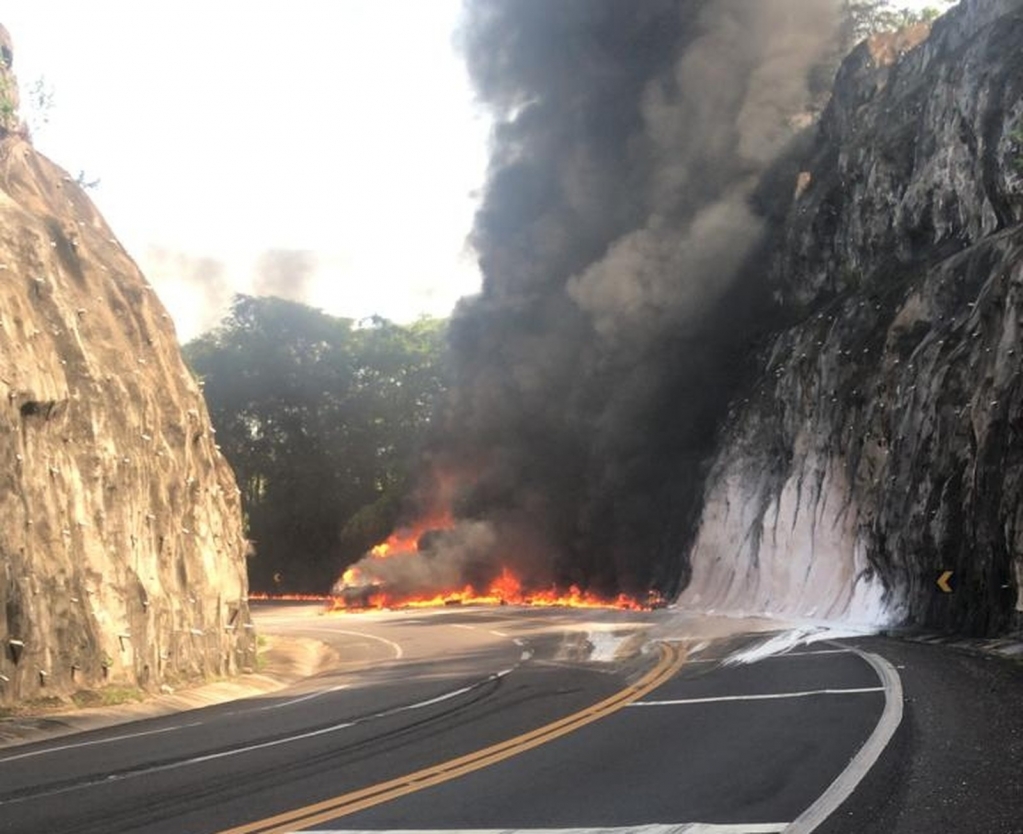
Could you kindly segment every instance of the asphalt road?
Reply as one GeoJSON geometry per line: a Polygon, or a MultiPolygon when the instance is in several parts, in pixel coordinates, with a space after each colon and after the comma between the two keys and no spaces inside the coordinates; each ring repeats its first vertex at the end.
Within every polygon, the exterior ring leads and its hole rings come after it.
{"type": "MultiPolygon", "coordinates": [[[[669,614],[499,608],[316,617],[308,608],[264,608],[259,617],[264,629],[329,641],[344,660],[339,668],[281,693],[0,751],[0,832],[258,832],[299,830],[552,829],[715,825],[695,831],[761,834],[783,830],[827,799],[838,809],[818,830],[830,832],[1023,831],[1023,815],[1015,828],[957,828],[956,814],[978,805],[974,790],[950,794],[942,809],[944,827],[914,828],[913,804],[929,802],[915,758],[941,766],[949,787],[961,780],[952,754],[942,754],[930,722],[947,720],[953,702],[975,698],[969,672],[975,659],[962,660],[950,675],[946,650],[889,641],[818,643],[751,664],[721,666],[738,641],[673,640],[643,654],[635,651],[649,635],[671,636],[669,614]],[[885,666],[907,693],[906,717],[893,723],[892,680],[885,680],[885,666]],[[943,675],[950,702],[927,700],[925,676],[943,675]],[[881,757],[874,766],[863,757],[873,746],[881,757]],[[877,657],[896,659],[899,672],[877,657]]],[[[984,772],[989,788],[1014,788],[1023,717],[1006,714],[984,743],[1005,745],[1016,757],[984,772]]],[[[1016,668],[1003,664],[981,681],[992,703],[1022,692],[1016,668]]],[[[985,818],[995,826],[1023,804],[1018,796],[985,818]]],[[[994,763],[1002,753],[994,746],[983,753],[994,763]]]]}

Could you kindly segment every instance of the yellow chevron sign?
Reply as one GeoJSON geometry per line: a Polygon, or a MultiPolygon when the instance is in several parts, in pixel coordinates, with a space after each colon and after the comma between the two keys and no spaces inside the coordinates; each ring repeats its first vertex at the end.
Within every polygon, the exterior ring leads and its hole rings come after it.
{"type": "Polygon", "coordinates": [[[938,588],[944,593],[952,593],[954,589],[951,581],[955,571],[946,570],[939,575],[936,581],[938,588]]]}

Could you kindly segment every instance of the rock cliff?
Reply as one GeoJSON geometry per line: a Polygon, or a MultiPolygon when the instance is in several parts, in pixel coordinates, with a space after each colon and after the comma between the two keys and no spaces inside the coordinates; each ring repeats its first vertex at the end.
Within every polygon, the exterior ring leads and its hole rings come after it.
{"type": "Polygon", "coordinates": [[[681,605],[882,622],[904,621],[980,634],[1020,627],[1023,608],[1023,388],[1021,382],[1023,299],[1023,6],[1020,0],[964,0],[932,28],[877,37],[859,46],[844,62],[797,187],[769,273],[777,303],[788,324],[764,353],[759,381],[733,409],[709,480],[700,527],[691,551],[691,579],[681,605]],[[935,579],[952,570],[953,593],[942,592],[935,579]]]}
{"type": "Polygon", "coordinates": [[[34,150],[19,126],[9,38],[0,31],[3,60],[0,77],[5,116],[0,133],[0,629],[0,704],[118,682],[148,687],[193,677],[230,672],[253,660],[241,515],[233,474],[218,451],[201,392],[182,361],[172,325],[164,309],[85,193],[66,173],[34,150]]]}

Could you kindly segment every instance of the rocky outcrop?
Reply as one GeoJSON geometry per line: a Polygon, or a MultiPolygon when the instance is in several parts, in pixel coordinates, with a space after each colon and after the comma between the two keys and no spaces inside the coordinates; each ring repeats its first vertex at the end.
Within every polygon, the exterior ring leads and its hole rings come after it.
{"type": "MultiPolygon", "coordinates": [[[[200,389],[182,361],[171,322],[145,280],[81,188],[67,174],[34,150],[14,122],[0,130],[0,647],[0,704],[120,681],[147,687],[193,677],[231,672],[253,660],[239,499],[232,472],[218,451],[200,389]]],[[[1,79],[5,90],[16,89],[9,69],[7,37],[1,79]]]]}
{"type": "Polygon", "coordinates": [[[840,69],[831,104],[822,119],[812,156],[806,162],[771,271],[777,302],[791,324],[768,348],[759,382],[744,401],[736,403],[709,481],[700,528],[691,552],[692,577],[681,604],[872,621],[906,621],[975,633],[995,633],[1021,624],[1023,605],[1023,345],[1023,6],[1021,0],[964,0],[922,41],[911,33],[885,36],[857,47],[840,69]],[[939,590],[935,579],[945,570],[953,571],[954,593],[939,590]]]}

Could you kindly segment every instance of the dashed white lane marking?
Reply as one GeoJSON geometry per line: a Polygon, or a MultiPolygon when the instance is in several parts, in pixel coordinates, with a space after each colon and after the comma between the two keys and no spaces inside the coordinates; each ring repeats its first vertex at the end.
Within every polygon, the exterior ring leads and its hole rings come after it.
{"type": "Polygon", "coordinates": [[[722,696],[699,698],[650,701],[638,701],[628,705],[632,707],[665,706],[697,704],[721,702],[783,699],[807,697],[822,695],[834,695],[857,694],[885,692],[884,687],[870,687],[868,688],[826,689],[781,693],[722,696]]]}
{"type": "Polygon", "coordinates": [[[786,830],[788,823],[751,823],[729,824],[686,823],[688,824],[654,824],[623,827],[544,829],[436,829],[398,830],[373,830],[337,829],[317,831],[307,830],[304,834],[780,834],[786,830]]]}
{"type": "Polygon", "coordinates": [[[279,703],[273,704],[259,708],[257,711],[264,711],[278,709],[309,701],[334,692],[349,688],[350,684],[342,684],[330,688],[321,690],[302,696],[298,697],[279,703]]]}
{"type": "Polygon", "coordinates": [[[0,764],[69,750],[101,745],[121,741],[162,734],[192,727],[200,726],[203,722],[191,722],[153,730],[127,734],[123,734],[106,738],[68,744],[18,754],[0,758],[0,764]]]}
{"type": "Polygon", "coordinates": [[[461,629],[466,630],[476,630],[476,627],[474,626],[462,624],[452,624],[452,627],[461,629]]]}
{"type": "Polygon", "coordinates": [[[504,632],[497,630],[490,630],[489,633],[496,636],[504,638],[508,638],[510,635],[504,632]]]}

